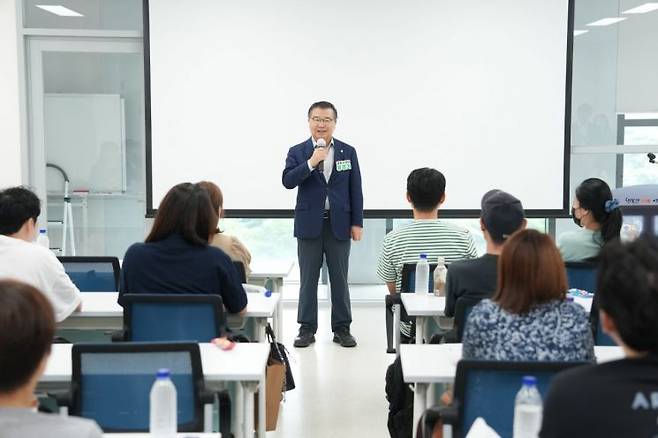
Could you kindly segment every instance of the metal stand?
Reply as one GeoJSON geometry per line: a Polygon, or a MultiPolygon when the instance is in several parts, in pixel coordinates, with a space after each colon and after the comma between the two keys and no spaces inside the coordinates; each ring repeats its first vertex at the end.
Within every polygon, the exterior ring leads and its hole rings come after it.
{"type": "MultiPolygon", "coordinates": [[[[75,256],[76,254],[73,220],[71,201],[71,198],[69,192],[69,183],[70,181],[66,172],[61,167],[51,163],[47,163],[46,166],[57,170],[61,173],[64,180],[64,194],[63,201],[64,199],[63,219],[61,222],[63,227],[62,234],[62,246],[61,250],[63,256],[70,255],[75,256]],[[71,253],[67,255],[67,238],[70,234],[71,253]]],[[[50,223],[61,223],[58,221],[47,221],[50,223]]]]}

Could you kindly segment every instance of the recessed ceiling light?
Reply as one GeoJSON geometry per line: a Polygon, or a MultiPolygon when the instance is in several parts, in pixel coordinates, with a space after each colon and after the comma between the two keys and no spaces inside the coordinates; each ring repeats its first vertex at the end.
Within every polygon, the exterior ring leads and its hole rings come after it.
{"type": "Polygon", "coordinates": [[[617,23],[621,21],[623,21],[627,19],[626,17],[617,17],[613,18],[606,18],[587,24],[587,26],[606,26],[617,23]]]}
{"type": "Polygon", "coordinates": [[[624,11],[623,14],[641,14],[650,12],[656,10],[658,10],[658,3],[656,2],[650,2],[641,5],[637,7],[624,11]]]}
{"type": "Polygon", "coordinates": [[[75,11],[65,7],[61,5],[34,5],[37,7],[44,10],[59,16],[74,17],[83,17],[83,15],[75,11]]]}
{"type": "Polygon", "coordinates": [[[576,36],[581,35],[585,33],[589,32],[589,30],[574,30],[573,35],[576,36]]]}

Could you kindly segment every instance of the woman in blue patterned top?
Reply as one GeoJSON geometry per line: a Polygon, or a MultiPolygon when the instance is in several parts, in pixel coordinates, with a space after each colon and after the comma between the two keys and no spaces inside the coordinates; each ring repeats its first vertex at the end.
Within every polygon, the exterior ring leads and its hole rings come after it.
{"type": "Polygon", "coordinates": [[[581,306],[573,302],[566,301],[567,282],[564,263],[551,237],[535,230],[524,230],[516,233],[505,243],[499,261],[497,291],[491,300],[484,300],[474,307],[468,318],[463,339],[463,359],[520,361],[594,361],[593,341],[587,314],[581,306]]]}

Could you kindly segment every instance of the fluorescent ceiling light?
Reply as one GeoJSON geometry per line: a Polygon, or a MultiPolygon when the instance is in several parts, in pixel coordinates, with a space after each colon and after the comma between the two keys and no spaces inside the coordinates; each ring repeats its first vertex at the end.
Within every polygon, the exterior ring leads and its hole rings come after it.
{"type": "Polygon", "coordinates": [[[605,26],[609,25],[614,24],[627,19],[626,17],[616,17],[614,18],[606,18],[587,24],[587,26],[605,26]]]}
{"type": "Polygon", "coordinates": [[[59,16],[74,17],[83,17],[83,15],[75,11],[65,7],[61,5],[35,5],[39,8],[59,16]]]}
{"type": "Polygon", "coordinates": [[[583,34],[589,32],[589,30],[574,30],[573,35],[574,33],[574,36],[582,35],[583,34]]]}
{"type": "Polygon", "coordinates": [[[650,2],[641,5],[637,7],[624,11],[623,14],[641,14],[650,12],[656,10],[658,10],[658,3],[656,2],[650,2]]]}

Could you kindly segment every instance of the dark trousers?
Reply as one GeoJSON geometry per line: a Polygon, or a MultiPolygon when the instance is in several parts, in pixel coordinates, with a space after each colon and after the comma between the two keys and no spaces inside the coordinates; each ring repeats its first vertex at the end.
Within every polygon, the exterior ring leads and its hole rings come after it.
{"type": "Polygon", "coordinates": [[[348,285],[348,274],[350,246],[350,240],[338,240],[332,233],[330,219],[324,219],[321,237],[311,239],[298,239],[298,259],[301,277],[297,320],[303,329],[313,333],[317,332],[318,304],[317,293],[319,277],[324,255],[327,262],[329,273],[331,289],[331,327],[334,332],[342,328],[349,328],[352,321],[350,299],[348,285]]]}

